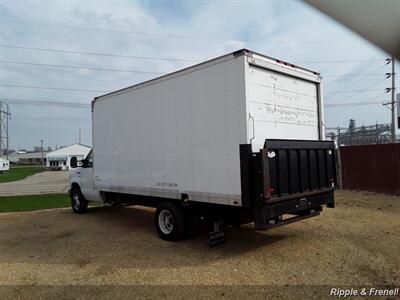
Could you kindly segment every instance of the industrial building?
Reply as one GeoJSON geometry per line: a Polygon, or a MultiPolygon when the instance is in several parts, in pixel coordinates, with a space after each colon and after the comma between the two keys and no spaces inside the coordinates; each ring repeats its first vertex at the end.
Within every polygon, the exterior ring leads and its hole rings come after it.
{"type": "Polygon", "coordinates": [[[90,151],[91,147],[81,144],[78,143],[63,147],[51,152],[47,153],[46,158],[46,165],[49,169],[58,170],[69,170],[70,164],[70,159],[74,156],[76,156],[78,160],[84,159],[90,151]]]}
{"type": "Polygon", "coordinates": [[[8,156],[8,160],[9,160],[11,164],[26,165],[38,165],[45,164],[46,162],[46,156],[47,152],[46,151],[40,152],[42,151],[32,152],[28,152],[17,151],[10,153],[8,156]]]}

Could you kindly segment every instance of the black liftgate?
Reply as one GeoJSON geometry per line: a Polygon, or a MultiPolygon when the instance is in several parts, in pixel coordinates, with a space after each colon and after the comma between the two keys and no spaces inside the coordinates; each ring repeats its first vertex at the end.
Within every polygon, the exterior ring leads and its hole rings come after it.
{"type": "Polygon", "coordinates": [[[279,140],[265,140],[263,149],[255,153],[251,152],[251,145],[241,145],[242,202],[244,206],[254,207],[256,226],[260,227],[271,219],[287,214],[297,214],[313,210],[320,211],[322,204],[327,204],[329,208],[334,206],[333,191],[337,181],[336,174],[336,161],[333,141],[279,140]]]}

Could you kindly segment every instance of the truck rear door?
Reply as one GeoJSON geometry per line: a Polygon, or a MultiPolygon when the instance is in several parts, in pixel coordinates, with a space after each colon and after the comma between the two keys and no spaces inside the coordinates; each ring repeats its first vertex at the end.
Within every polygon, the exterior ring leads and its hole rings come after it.
{"type": "MultiPolygon", "coordinates": [[[[265,138],[274,139],[321,140],[320,131],[321,119],[320,121],[319,92],[320,78],[316,75],[307,77],[308,79],[298,77],[250,64],[248,68],[247,94],[248,126],[248,135],[253,146],[253,150],[258,150],[262,148],[265,138]]],[[[302,76],[300,71],[295,74],[302,76]]]]}

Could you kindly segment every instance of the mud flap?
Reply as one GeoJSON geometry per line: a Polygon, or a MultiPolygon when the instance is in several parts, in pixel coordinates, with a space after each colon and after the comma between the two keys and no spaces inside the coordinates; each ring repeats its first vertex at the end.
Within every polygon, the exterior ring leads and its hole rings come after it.
{"type": "Polygon", "coordinates": [[[215,221],[213,224],[212,231],[209,232],[209,247],[213,247],[220,244],[225,243],[225,230],[224,222],[222,221],[215,221]]]}

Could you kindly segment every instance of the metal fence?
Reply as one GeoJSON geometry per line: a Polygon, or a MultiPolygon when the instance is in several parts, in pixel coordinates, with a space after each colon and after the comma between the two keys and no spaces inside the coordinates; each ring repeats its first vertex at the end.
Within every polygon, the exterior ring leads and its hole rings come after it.
{"type": "Polygon", "coordinates": [[[376,124],[376,125],[356,127],[354,128],[327,128],[327,138],[336,141],[337,145],[343,146],[344,145],[357,145],[380,144],[385,144],[391,142],[390,136],[391,124],[376,124]]]}
{"type": "Polygon", "coordinates": [[[342,179],[342,187],[345,189],[364,190],[395,195],[400,195],[400,144],[382,144],[378,145],[345,146],[340,148],[341,163],[342,179]]]}

